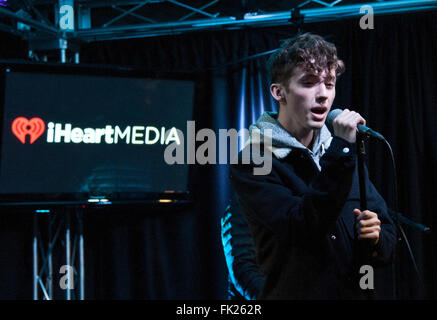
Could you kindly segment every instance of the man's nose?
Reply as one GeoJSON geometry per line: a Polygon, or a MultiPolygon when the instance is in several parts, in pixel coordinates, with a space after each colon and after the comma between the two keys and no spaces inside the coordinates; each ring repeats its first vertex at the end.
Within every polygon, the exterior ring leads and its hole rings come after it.
{"type": "Polygon", "coordinates": [[[321,103],[325,102],[328,98],[328,92],[325,84],[324,83],[320,83],[322,84],[319,84],[317,93],[316,94],[316,101],[317,103],[321,103]]]}

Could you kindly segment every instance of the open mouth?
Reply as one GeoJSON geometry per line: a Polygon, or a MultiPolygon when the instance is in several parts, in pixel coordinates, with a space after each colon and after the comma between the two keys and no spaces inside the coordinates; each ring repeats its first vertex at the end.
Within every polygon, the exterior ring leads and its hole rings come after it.
{"type": "Polygon", "coordinates": [[[322,115],[327,111],[327,107],[322,106],[318,106],[318,107],[311,108],[311,112],[318,115],[322,115]]]}
{"type": "Polygon", "coordinates": [[[323,106],[319,106],[311,108],[312,119],[315,121],[320,122],[325,120],[326,113],[328,109],[327,107],[323,106]]]}

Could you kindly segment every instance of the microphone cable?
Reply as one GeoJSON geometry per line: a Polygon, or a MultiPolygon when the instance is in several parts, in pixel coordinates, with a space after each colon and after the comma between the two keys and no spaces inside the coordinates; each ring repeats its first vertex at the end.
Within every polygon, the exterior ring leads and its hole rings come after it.
{"type": "MultiPolygon", "coordinates": [[[[398,215],[400,215],[398,208],[398,192],[397,173],[395,160],[392,148],[388,141],[384,138],[382,139],[388,148],[392,164],[394,179],[393,187],[394,205],[394,213],[392,216],[396,226],[400,233],[406,245],[412,262],[419,281],[424,289],[424,283],[421,275],[418,269],[417,265],[416,260],[412,251],[410,244],[403,228],[399,222],[398,215]]],[[[396,299],[397,285],[397,278],[394,274],[394,281],[395,285],[393,290],[395,299],[396,299]]],[[[388,214],[390,211],[388,208],[388,214]]]]}

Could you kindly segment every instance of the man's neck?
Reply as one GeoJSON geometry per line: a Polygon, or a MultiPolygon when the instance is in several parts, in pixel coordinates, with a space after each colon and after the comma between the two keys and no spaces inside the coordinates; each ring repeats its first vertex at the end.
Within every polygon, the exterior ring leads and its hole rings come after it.
{"type": "Polygon", "coordinates": [[[291,118],[283,117],[281,117],[281,112],[278,116],[278,120],[282,127],[285,129],[295,138],[303,145],[308,148],[311,149],[317,134],[316,130],[301,128],[299,128],[299,125],[295,124],[292,120],[291,118]]]}

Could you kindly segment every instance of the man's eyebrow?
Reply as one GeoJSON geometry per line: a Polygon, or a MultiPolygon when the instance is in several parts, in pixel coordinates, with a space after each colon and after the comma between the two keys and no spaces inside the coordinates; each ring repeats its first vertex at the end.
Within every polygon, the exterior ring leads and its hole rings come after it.
{"type": "MultiPolygon", "coordinates": [[[[320,79],[320,76],[316,74],[307,73],[300,78],[304,80],[307,79],[320,79]]],[[[336,81],[336,76],[328,75],[322,79],[325,81],[336,81]]]]}
{"type": "Polygon", "coordinates": [[[336,81],[336,76],[328,75],[325,77],[326,82],[327,81],[336,81]]]}

